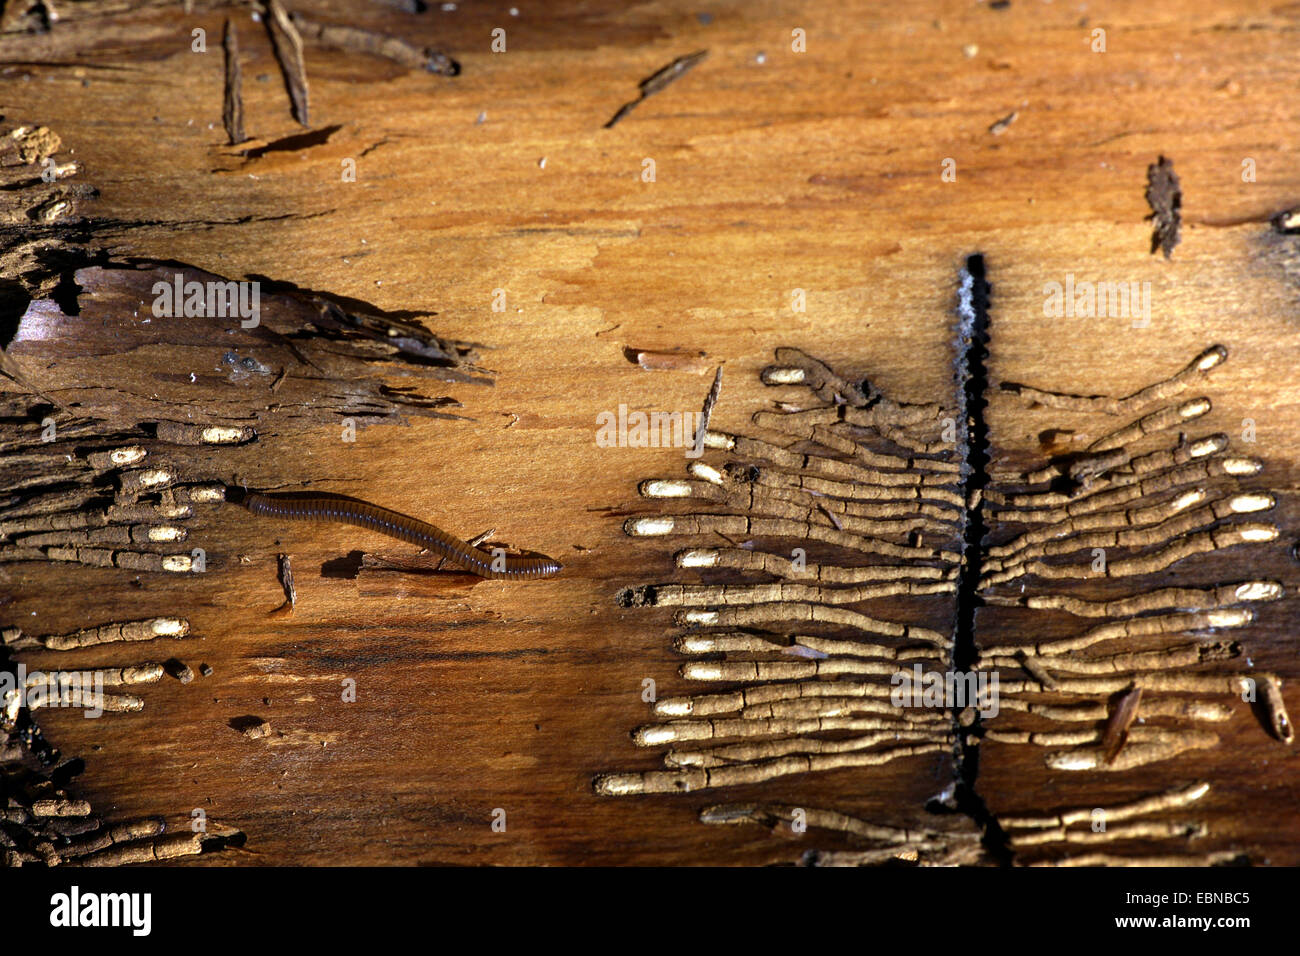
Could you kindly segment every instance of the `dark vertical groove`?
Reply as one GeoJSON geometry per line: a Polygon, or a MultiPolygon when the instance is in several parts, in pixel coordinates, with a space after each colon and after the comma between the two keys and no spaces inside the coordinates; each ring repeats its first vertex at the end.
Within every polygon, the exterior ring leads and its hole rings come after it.
{"type": "Polygon", "coordinates": [[[976,254],[969,257],[961,274],[956,369],[958,400],[958,434],[963,453],[961,479],[966,506],[963,513],[960,569],[954,637],[953,665],[956,670],[967,670],[977,658],[975,635],[975,612],[980,603],[979,584],[982,572],[983,538],[987,531],[982,498],[988,475],[989,456],[987,423],[985,417],[988,380],[987,370],[990,287],[985,277],[985,267],[982,255],[976,254]]]}
{"type": "MultiPolygon", "coordinates": [[[[961,561],[956,600],[951,669],[965,673],[977,662],[976,615],[982,603],[979,584],[982,574],[983,542],[987,529],[982,497],[988,480],[989,452],[988,429],[985,415],[988,386],[987,353],[991,286],[987,281],[983,255],[973,253],[964,263],[959,294],[955,373],[958,408],[957,428],[962,457],[962,494],[965,501],[961,526],[961,561]]],[[[1011,854],[1006,835],[975,790],[979,761],[979,739],[983,732],[978,711],[969,707],[974,719],[963,726],[958,710],[953,709],[955,796],[956,808],[970,816],[984,830],[984,847],[1001,863],[1010,863],[1011,854]]]]}

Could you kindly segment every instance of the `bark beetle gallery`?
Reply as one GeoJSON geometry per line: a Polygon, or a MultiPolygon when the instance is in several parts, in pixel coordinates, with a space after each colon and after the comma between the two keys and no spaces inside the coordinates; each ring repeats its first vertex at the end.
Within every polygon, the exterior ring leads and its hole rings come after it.
{"type": "MultiPolygon", "coordinates": [[[[1268,491],[1243,491],[1241,481],[1260,472],[1259,461],[1230,455],[1227,435],[1176,436],[1210,410],[1209,399],[1180,397],[1228,357],[1227,349],[1213,345],[1180,371],[1125,398],[1067,395],[1014,384],[1007,390],[1051,413],[1101,410],[1117,423],[1083,452],[1024,473],[1004,473],[971,493],[969,446],[960,447],[957,406],[896,402],[796,349],[781,349],[761,379],[778,393],[774,408],[753,413],[763,437],[709,431],[704,443],[720,457],[688,464],[686,477],[649,479],[639,486],[643,497],[704,507],[627,520],[625,530],[632,537],[681,539],[674,563],[699,575],[700,584],[642,584],[619,595],[624,606],[675,609],[682,678],[727,688],[656,701],[660,722],[638,728],[632,739],[641,747],[665,747],[664,770],[599,775],[594,789],[605,796],[712,791],[844,768],[869,768],[927,752],[953,752],[956,786],[969,785],[968,751],[983,741],[1034,748],[1047,768],[1088,774],[1131,769],[1219,743],[1213,728],[1247,700],[1259,703],[1267,731],[1289,744],[1294,738],[1275,675],[1237,666],[1199,667],[1244,657],[1243,643],[1213,637],[1253,622],[1252,604],[1282,597],[1277,580],[1244,580],[1171,588],[1144,587],[1143,579],[1205,553],[1273,542],[1280,530],[1260,517],[1277,503],[1268,491]],[[960,601],[1070,615],[1065,638],[1002,641],[996,625],[974,631],[975,647],[961,648],[962,635],[869,614],[873,599],[914,596],[948,606],[960,601]],[[965,700],[935,696],[914,709],[899,704],[898,684],[923,669],[951,694],[954,670],[973,657],[965,700]],[[984,511],[996,544],[964,556],[960,539],[973,511],[984,511]],[[1123,584],[1104,599],[1084,596],[1098,578],[1123,584]],[[959,578],[972,564],[980,576],[975,594],[962,594],[959,578]],[[1108,653],[1107,643],[1137,638],[1142,650],[1108,653]],[[726,583],[708,583],[722,568],[738,573],[726,583]]],[[[834,810],[769,804],[710,805],[699,812],[706,824],[790,823],[858,835],[869,848],[828,854],[805,850],[807,862],[864,863],[902,859],[945,865],[1058,845],[1057,864],[1152,864],[1160,857],[1106,854],[1106,844],[1138,837],[1183,845],[1206,830],[1186,809],[1212,788],[1208,780],[1120,805],[1049,816],[975,820],[984,827],[928,829],[862,820],[834,810]],[[1095,829],[1096,814],[1124,824],[1095,829]]],[[[1237,855],[1220,853],[1177,860],[1213,864],[1237,855]]]]}
{"type": "MultiPolygon", "coordinates": [[[[1099,413],[1115,423],[1084,450],[1018,473],[990,469],[982,414],[986,304],[969,269],[963,273],[954,402],[900,402],[796,349],[782,348],[760,377],[777,397],[751,416],[759,434],[733,434],[706,427],[722,381],[716,378],[704,416],[703,457],[688,458],[686,478],[650,478],[639,485],[644,498],[703,507],[628,519],[624,530],[635,539],[681,539],[673,563],[700,583],[643,584],[617,595],[624,607],[674,608],[683,678],[720,688],[654,703],[660,719],[633,734],[637,746],[663,748],[664,770],[600,774],[594,790],[609,796],[713,791],[843,768],[871,768],[924,753],[952,755],[952,785],[935,798],[968,812],[922,824],[870,821],[830,808],[759,802],[702,806],[704,823],[803,827],[852,835],[862,847],[800,851],[808,863],[984,863],[1017,858],[1060,864],[1222,863],[1241,854],[1186,852],[1206,828],[1191,806],[1213,788],[1205,779],[1118,804],[1037,816],[989,812],[980,799],[972,764],[975,749],[993,744],[1029,748],[1047,768],[1084,774],[1129,770],[1219,743],[1213,728],[1253,701],[1270,733],[1288,744],[1294,739],[1275,675],[1252,669],[1242,641],[1217,636],[1252,624],[1255,604],[1283,596],[1276,579],[1201,580],[1194,586],[1148,587],[1143,580],[1208,553],[1273,543],[1280,531],[1263,517],[1277,504],[1271,492],[1245,488],[1261,463],[1231,454],[1226,434],[1188,434],[1212,406],[1197,390],[1229,355],[1214,344],[1167,377],[1124,398],[1070,395],[1010,382],[999,389],[1048,418],[1099,413]],[[1124,856],[1106,845],[1136,839],[1180,845],[1180,854],[1124,856]],[[920,601],[916,620],[877,616],[872,605],[901,598],[920,601]],[[1024,621],[1005,638],[987,609],[1012,609],[1024,621]],[[1055,624],[1039,629],[1025,611],[1055,614],[1055,624]]],[[[232,490],[186,479],[157,458],[189,443],[237,447],[256,438],[256,429],[184,428],[164,423],[107,436],[90,424],[62,430],[79,477],[48,483],[39,464],[65,446],[40,440],[41,392],[26,399],[30,472],[4,507],[2,560],[72,561],[156,572],[194,572],[189,556],[173,552],[195,507],[220,507],[232,490]]],[[[7,849],[7,862],[127,862],[165,859],[243,842],[242,832],[218,825],[206,834],[165,835],[157,819],[103,825],[47,772],[28,769],[16,776],[26,797],[8,816],[24,838],[7,849]]],[[[6,647],[73,651],[110,642],[185,639],[190,625],[180,617],[99,625],[73,634],[37,636],[6,629],[6,647]]],[[[280,499],[236,491],[234,499],[269,517],[326,517],[389,533],[382,508],[334,498],[280,499]]],[[[491,554],[421,531],[397,535],[489,576],[554,574],[554,560],[510,558],[494,573],[491,554]]],[[[77,706],[85,690],[64,684],[45,700],[7,708],[8,758],[17,768],[41,741],[32,714],[42,706],[77,706]]],[[[145,661],[99,677],[111,687],[136,690],[163,678],[167,664],[145,661]]],[[[145,701],[130,692],[100,696],[109,712],[139,711],[145,701]]],[[[38,304],[44,322],[85,322],[38,304]]],[[[266,333],[283,325],[272,302],[266,333]]],[[[36,336],[13,351],[40,347],[36,336]]]]}

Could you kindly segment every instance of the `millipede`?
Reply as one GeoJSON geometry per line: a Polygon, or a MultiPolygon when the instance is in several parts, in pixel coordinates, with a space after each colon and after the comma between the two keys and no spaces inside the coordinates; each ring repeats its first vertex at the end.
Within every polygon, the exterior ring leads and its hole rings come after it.
{"type": "Polygon", "coordinates": [[[546,556],[525,557],[507,554],[503,551],[486,552],[427,522],[366,502],[328,496],[305,496],[283,497],[231,489],[233,499],[255,515],[294,520],[341,523],[359,527],[405,541],[437,554],[460,567],[484,578],[499,579],[528,579],[552,576],[563,569],[560,563],[546,556]]]}

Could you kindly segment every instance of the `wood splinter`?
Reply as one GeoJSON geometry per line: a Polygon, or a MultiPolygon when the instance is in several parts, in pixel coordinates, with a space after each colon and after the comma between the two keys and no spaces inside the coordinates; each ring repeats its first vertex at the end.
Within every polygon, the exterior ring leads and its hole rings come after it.
{"type": "Polygon", "coordinates": [[[640,96],[624,104],[604,125],[605,130],[611,128],[628,115],[632,110],[649,97],[661,91],[708,56],[708,50],[701,50],[678,57],[640,82],[640,96]]]}

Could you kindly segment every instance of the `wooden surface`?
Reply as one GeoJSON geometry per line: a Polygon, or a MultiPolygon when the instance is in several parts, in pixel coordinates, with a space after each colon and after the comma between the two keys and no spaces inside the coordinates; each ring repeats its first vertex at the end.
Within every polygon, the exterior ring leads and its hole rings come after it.
{"type": "MultiPolygon", "coordinates": [[[[627,515],[658,513],[636,484],[682,473],[681,449],[598,448],[597,415],[629,409],[698,410],[711,379],[701,372],[643,371],[625,349],[701,351],[726,370],[712,425],[741,431],[771,398],[756,377],[778,347],[792,346],[867,375],[890,396],[950,403],[958,268],[982,252],[993,288],[989,378],[1063,391],[1124,395],[1174,372],[1215,342],[1231,350],[1204,390],[1215,409],[1195,434],[1225,430],[1241,452],[1266,463],[1255,484],[1281,493],[1282,538],[1251,556],[1250,574],[1283,580],[1288,594],[1241,637],[1255,665],[1295,681],[1298,390],[1295,237],[1276,234],[1268,220],[1300,196],[1292,8],[1222,3],[505,5],[403,14],[383,4],[302,3],[301,12],[396,34],[455,56],[456,78],[414,72],[372,56],[313,48],[305,56],[317,144],[269,150],[256,159],[224,144],[220,35],[227,14],[240,29],[245,126],[259,144],[301,134],[264,30],[242,6],[178,3],[58,4],[62,19],[47,33],[0,36],[0,112],[13,124],[48,126],[76,177],[8,192],[4,230],[6,277],[47,298],[59,283],[26,243],[267,279],[475,343],[493,384],[437,382],[436,393],[456,398],[458,419],[397,414],[340,441],[340,426],[309,421],[270,429],[254,445],[174,459],[187,480],[352,494],[470,535],[551,554],[566,564],[560,578],[520,584],[460,575],[346,570],[350,551],[397,560],[413,549],[341,526],[282,526],[225,504],[196,510],[187,544],[205,548],[210,569],[200,576],[30,561],[0,565],[4,623],[34,634],[59,634],[108,622],[183,614],[198,640],[99,648],[76,667],[120,666],[174,655],[214,670],[184,685],[170,678],[143,691],[141,712],[85,720],[75,711],[45,711],[46,737],[66,754],[85,758],[76,787],[104,817],[186,819],[194,807],[247,835],[244,846],[194,863],[745,864],[796,859],[812,838],[696,822],[701,807],[727,799],[831,807],[895,826],[925,819],[924,803],[952,781],[946,755],[800,777],[730,793],[598,798],[595,773],[658,766],[627,733],[650,719],[641,681],[653,678],[661,695],[687,693],[671,648],[671,613],[619,607],[621,587],[672,578],[671,547],[627,538],[627,515]],[[1151,325],[1042,316],[1043,283],[1077,278],[1152,283],[1151,325]],[[1166,155],[1182,181],[1182,242],[1168,259],[1150,254],[1146,170],[1166,155]],[[709,57],[610,129],[601,129],[640,81],[682,54],[707,48],[709,57]],[[47,225],[27,211],[73,183],[94,185],[47,225]],[[276,555],[291,555],[297,609],[269,616],[282,602],[276,555]],[[273,731],[251,740],[230,724],[254,715],[273,731]],[[190,30],[207,30],[208,53],[190,52],[190,30]],[[507,30],[507,53],[490,52],[491,30],[507,30]],[[1242,419],[1254,419],[1255,445],[1241,450],[1242,419]],[[791,52],[791,29],[807,30],[807,53],[791,52]],[[1091,29],[1106,29],[1106,53],[1090,51],[1091,29]],[[340,182],[340,162],[357,160],[357,182],[340,182]],[[807,290],[807,312],[789,309],[792,289],[807,290]],[[1258,182],[1241,181],[1242,159],[1256,160],[1258,182]],[[956,159],[956,182],[941,181],[941,163],[956,159]],[[642,181],[643,159],[655,160],[655,182],[642,181]],[[503,808],[506,832],[493,832],[492,811],[503,808]]],[[[1199,815],[1211,824],[1195,853],[1233,850],[1257,863],[1300,863],[1295,750],[1268,737],[1247,707],[1221,731],[1222,744],[1137,771],[1075,776],[1046,770],[1027,749],[985,745],[976,788],[995,816],[1104,805],[1205,778],[1214,787],[1199,815]]],[[[994,468],[1025,468],[1045,455],[1042,433],[1061,426],[1097,438],[1097,424],[989,395],[994,468]]],[[[141,358],[148,375],[221,374],[219,345],[141,358]]],[[[106,417],[138,410],[113,395],[129,353],[85,367],[106,417]]],[[[980,635],[1020,634],[1028,624],[1002,609],[981,611],[980,635]]],[[[1214,556],[1196,570],[1205,581],[1237,580],[1232,555],[1214,556]]],[[[67,656],[23,652],[28,667],[62,666],[67,656]]],[[[38,387],[59,369],[22,366],[38,387]]]]}

